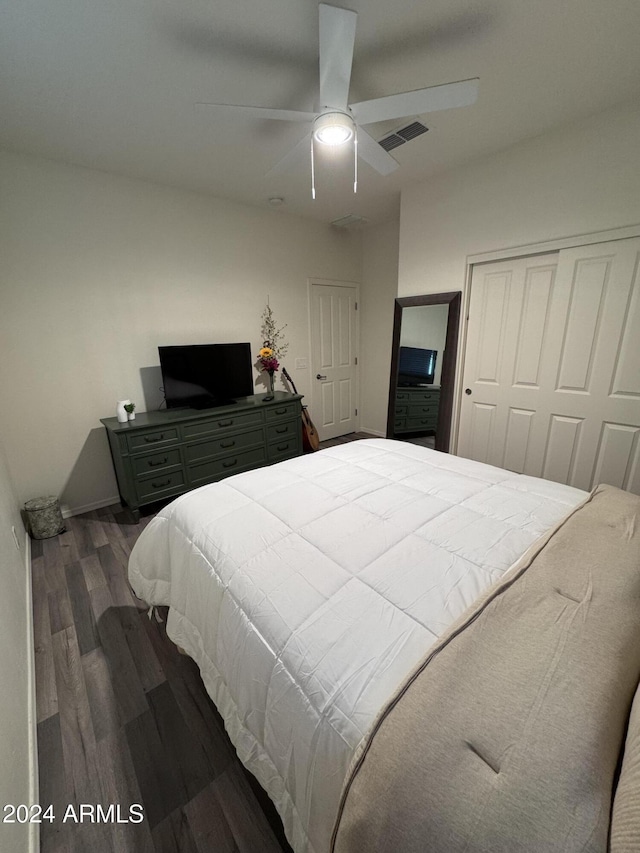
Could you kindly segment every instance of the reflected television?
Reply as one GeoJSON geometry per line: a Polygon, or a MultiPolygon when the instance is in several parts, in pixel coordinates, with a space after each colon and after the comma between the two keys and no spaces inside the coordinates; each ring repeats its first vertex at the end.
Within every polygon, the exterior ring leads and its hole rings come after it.
{"type": "Polygon", "coordinates": [[[402,346],[399,348],[398,381],[399,386],[408,387],[433,384],[435,377],[437,350],[402,346]]]}
{"type": "Polygon", "coordinates": [[[158,347],[166,405],[168,409],[185,407],[204,409],[234,403],[237,398],[254,394],[250,343],[224,343],[214,344],[171,346],[158,347]]]}

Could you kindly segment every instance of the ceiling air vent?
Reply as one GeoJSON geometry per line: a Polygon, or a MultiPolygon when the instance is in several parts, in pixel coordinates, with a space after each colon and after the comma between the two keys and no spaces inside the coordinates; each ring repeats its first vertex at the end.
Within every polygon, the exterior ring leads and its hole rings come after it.
{"type": "Polygon", "coordinates": [[[349,214],[332,221],[330,224],[335,227],[340,228],[347,228],[357,226],[366,225],[369,220],[357,214],[349,214]]]}
{"type": "Polygon", "coordinates": [[[405,143],[428,131],[428,128],[418,121],[416,121],[398,130],[379,141],[379,145],[388,152],[405,143]]]}

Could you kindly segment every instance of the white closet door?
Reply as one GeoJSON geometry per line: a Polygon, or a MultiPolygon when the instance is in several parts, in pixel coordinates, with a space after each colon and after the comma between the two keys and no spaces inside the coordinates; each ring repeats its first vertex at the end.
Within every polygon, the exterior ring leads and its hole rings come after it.
{"type": "Polygon", "coordinates": [[[563,250],[557,254],[476,266],[473,276],[458,448],[459,454],[495,465],[587,489],[602,481],[640,494],[640,238],[563,250]]]}

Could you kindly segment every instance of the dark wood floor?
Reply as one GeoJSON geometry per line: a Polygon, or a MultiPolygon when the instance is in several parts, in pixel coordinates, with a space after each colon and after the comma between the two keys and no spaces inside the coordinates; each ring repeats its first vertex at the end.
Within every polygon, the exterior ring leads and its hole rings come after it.
{"type": "Polygon", "coordinates": [[[275,811],[255,781],[240,764],[227,737],[220,718],[205,691],[195,663],[179,653],[166,636],[164,625],[148,618],[143,603],[136,599],[127,581],[126,566],[131,547],[151,516],[143,517],[139,526],[132,524],[117,505],[68,519],[66,532],[52,539],[32,541],[40,798],[42,809],[53,803],[55,822],[41,824],[41,850],[101,853],[178,853],[281,853],[289,850],[275,811]],[[92,823],[86,806],[119,807],[107,823],[92,823]],[[131,804],[142,804],[145,818],[141,823],[128,822],[131,804]],[[81,804],[86,805],[83,823],[79,822],[81,804]]]}
{"type": "MultiPolygon", "coordinates": [[[[145,515],[137,526],[118,505],[69,518],[65,533],[47,540],[32,540],[32,560],[40,794],[43,809],[52,803],[56,821],[41,823],[41,851],[112,853],[291,853],[275,810],[260,787],[239,763],[217,712],[206,693],[195,663],[178,652],[166,635],[164,624],[148,618],[144,603],[136,599],[128,583],[126,567],[133,544],[153,515],[145,515]],[[105,813],[112,804],[116,811],[108,822],[92,822],[88,808],[100,804],[105,813]],[[127,822],[133,803],[145,809],[142,823],[127,822]],[[80,822],[80,805],[85,805],[84,819],[80,822]]],[[[363,432],[324,442],[322,448],[372,436],[363,432]]]]}

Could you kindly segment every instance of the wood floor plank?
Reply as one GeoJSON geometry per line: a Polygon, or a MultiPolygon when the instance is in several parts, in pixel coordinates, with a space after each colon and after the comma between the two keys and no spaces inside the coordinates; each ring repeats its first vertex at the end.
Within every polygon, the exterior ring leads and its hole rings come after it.
{"type": "Polygon", "coordinates": [[[74,618],[68,589],[66,585],[64,588],[56,590],[48,594],[48,599],[51,629],[52,634],[70,627],[74,624],[74,618]]]}
{"type": "Polygon", "coordinates": [[[48,598],[49,594],[45,574],[45,567],[44,556],[32,560],[33,619],[34,623],[34,644],[35,672],[37,688],[36,693],[36,708],[37,722],[39,723],[58,712],[58,703],[53,655],[49,602],[48,598]]]}
{"type": "MultiPolygon", "coordinates": [[[[182,807],[173,812],[153,828],[152,835],[156,853],[199,853],[198,848],[192,834],[188,819],[182,807]]],[[[219,847],[211,846],[210,851],[217,851],[219,847]]]]}
{"type": "Polygon", "coordinates": [[[134,822],[130,819],[138,814],[138,809],[131,811],[133,805],[143,805],[141,793],[124,729],[120,728],[111,731],[97,743],[97,755],[100,768],[100,784],[103,803],[120,806],[120,820],[110,823],[112,849],[118,853],[154,853],[155,847],[151,833],[151,827],[145,814],[142,823],[134,822]]]}
{"type": "Polygon", "coordinates": [[[79,562],[83,572],[87,589],[90,593],[91,590],[101,586],[106,586],[107,582],[99,560],[97,554],[94,553],[85,557],[81,558],[79,562]]]}
{"type": "Polygon", "coordinates": [[[166,681],[146,695],[156,724],[159,736],[169,760],[180,778],[180,782],[186,793],[186,802],[194,797],[218,775],[215,768],[209,760],[208,754],[198,740],[192,736],[169,684],[166,681]]]}
{"type": "Polygon", "coordinates": [[[83,571],[79,562],[74,562],[65,567],[65,572],[74,621],[75,628],[81,655],[85,654],[100,645],[100,639],[83,571]]]}
{"type": "Polygon", "coordinates": [[[102,647],[98,647],[82,656],[82,666],[90,708],[96,743],[100,743],[104,739],[110,735],[115,735],[121,728],[120,714],[118,704],[111,680],[111,674],[106,656],[102,647]]]}
{"type": "Polygon", "coordinates": [[[192,659],[179,653],[176,647],[166,636],[165,622],[159,624],[155,619],[149,620],[141,615],[141,621],[151,641],[186,724],[189,728],[192,736],[196,738],[206,753],[216,776],[223,772],[230,763],[238,759],[225,731],[222,719],[203,687],[202,680],[197,666],[192,659]]]}
{"type": "Polygon", "coordinates": [[[231,828],[235,840],[241,853],[252,853],[259,850],[263,853],[281,853],[281,848],[263,813],[251,807],[253,795],[239,764],[232,765],[212,783],[212,787],[221,806],[227,822],[231,828]]]}
{"type": "Polygon", "coordinates": [[[63,589],[66,584],[66,580],[64,572],[64,565],[60,545],[58,541],[58,536],[42,540],[43,555],[45,566],[45,575],[49,592],[53,592],[59,589],[63,589]]]}
{"type": "Polygon", "coordinates": [[[153,714],[148,710],[125,725],[127,741],[135,770],[148,823],[152,829],[174,811],[185,804],[188,799],[181,777],[175,773],[175,769],[169,760],[160,737],[153,714]]]}
{"type": "MultiPolygon", "coordinates": [[[[216,795],[216,790],[212,783],[185,806],[184,811],[188,820],[198,853],[209,853],[213,850],[217,853],[240,853],[241,849],[236,842],[235,838],[216,795]]],[[[255,848],[261,852],[260,848],[255,848]]]]}
{"type": "Polygon", "coordinates": [[[135,596],[127,580],[123,565],[118,559],[110,544],[97,548],[98,557],[104,574],[110,589],[114,604],[123,607],[134,607],[145,611],[148,607],[135,596]]]}
{"type": "Polygon", "coordinates": [[[90,538],[95,548],[109,544],[109,539],[105,530],[105,527],[100,519],[88,519],[87,524],[90,538]]]}
{"type": "Polygon", "coordinates": [[[89,755],[95,754],[95,738],[75,629],[71,627],[54,635],[52,639],[62,741],[68,779],[72,786],[70,793],[74,802],[90,802],[95,800],[82,798],[87,794],[95,793],[91,771],[86,762],[89,755]]]}
{"type": "Polygon", "coordinates": [[[55,714],[40,722],[37,727],[39,782],[39,803],[44,811],[51,805],[56,819],[52,822],[45,820],[40,824],[40,837],[41,853],[61,853],[70,849],[69,828],[62,820],[69,797],[65,772],[59,714],[55,714]]]}
{"type": "Polygon", "coordinates": [[[118,610],[114,605],[109,589],[105,586],[95,588],[89,593],[101,643],[109,666],[113,688],[117,699],[121,723],[124,724],[148,710],[148,706],[142,686],[124,634],[118,610]]]}
{"type": "Polygon", "coordinates": [[[113,603],[117,608],[124,635],[139,676],[142,687],[145,692],[154,688],[166,680],[166,676],[141,622],[139,618],[141,614],[146,618],[147,605],[139,600],[133,593],[126,577],[126,568],[127,558],[121,549],[122,560],[118,559],[112,545],[98,547],[97,551],[101,569],[109,587],[113,603]]]}
{"type": "Polygon", "coordinates": [[[95,546],[93,545],[88,526],[89,520],[82,515],[73,516],[67,520],[68,524],[68,529],[73,535],[75,541],[77,553],[80,559],[89,555],[95,551],[95,546]]]}
{"type": "Polygon", "coordinates": [[[77,546],[73,533],[69,528],[62,533],[58,537],[63,563],[65,566],[72,562],[76,562],[79,558],[77,546]]]}
{"type": "MultiPolygon", "coordinates": [[[[96,804],[100,802],[100,790],[95,738],[75,629],[71,627],[54,635],[52,639],[59,706],[60,728],[68,797],[65,814],[71,805],[78,816],[81,804],[96,804]]],[[[106,847],[110,842],[110,833],[107,825],[88,822],[81,822],[71,819],[69,832],[73,842],[71,849],[91,850],[95,848],[106,847]]]]}

